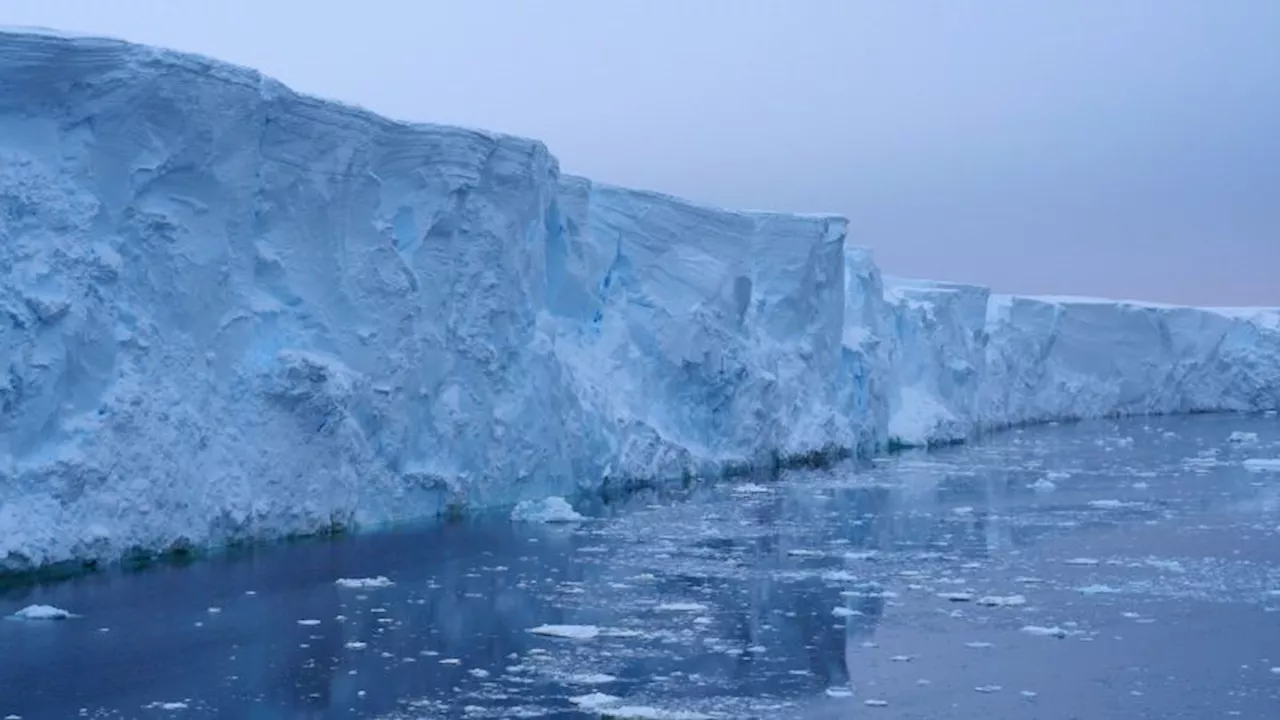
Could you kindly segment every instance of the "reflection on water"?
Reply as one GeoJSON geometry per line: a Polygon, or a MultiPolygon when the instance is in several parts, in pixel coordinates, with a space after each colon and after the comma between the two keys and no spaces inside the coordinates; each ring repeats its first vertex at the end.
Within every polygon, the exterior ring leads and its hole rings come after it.
{"type": "MultiPolygon", "coordinates": [[[[1174,631],[1136,622],[1161,603],[1194,602],[1235,607],[1234,618],[1266,612],[1279,602],[1279,475],[1248,472],[1244,457],[1280,457],[1280,424],[1273,419],[1200,417],[1082,424],[1009,433],[982,445],[748,482],[642,493],[593,511],[601,518],[575,527],[521,526],[494,517],[409,531],[272,547],[177,567],[100,575],[0,594],[0,613],[38,602],[62,606],[84,617],[61,623],[0,622],[0,713],[32,718],[149,716],[294,718],[554,715],[574,710],[573,697],[599,691],[635,703],[736,718],[842,714],[877,693],[927,714],[960,704],[987,717],[1024,717],[1027,698],[1016,689],[975,693],[966,673],[986,673],[1036,686],[1040,718],[1133,704],[1133,713],[1187,705],[1186,684],[1168,701],[1118,682],[1091,707],[1067,686],[1058,706],[1046,704],[1055,687],[1025,668],[1053,667],[1057,682],[1090,682],[1101,661],[1075,656],[1102,647],[1108,623],[1124,621],[1123,635],[1165,632],[1105,652],[1135,665],[1156,662],[1142,654],[1174,631]],[[598,634],[587,641],[530,634],[539,625],[592,626],[598,634]],[[1075,629],[1055,649],[1018,628],[1065,623],[1075,629]],[[1025,595],[1027,607],[997,608],[939,598],[1025,595]],[[354,590],[336,586],[335,579],[379,575],[395,580],[390,588],[354,590]],[[1008,652],[979,657],[967,638],[996,637],[1008,652]],[[1259,433],[1260,441],[1246,449],[1223,442],[1238,428],[1259,433]]],[[[1274,686],[1232,676],[1232,706],[1244,714],[1276,699],[1274,686]]],[[[1220,650],[1243,655],[1238,664],[1266,664],[1243,645],[1220,650]]],[[[1190,665],[1161,669],[1165,674],[1209,677],[1190,665]]],[[[1252,639],[1280,644],[1280,632],[1252,639]]]]}

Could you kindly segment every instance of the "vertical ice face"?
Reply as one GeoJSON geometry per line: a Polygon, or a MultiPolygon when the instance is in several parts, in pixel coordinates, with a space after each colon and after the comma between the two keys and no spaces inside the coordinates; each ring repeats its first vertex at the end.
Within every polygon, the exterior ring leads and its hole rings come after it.
{"type": "Polygon", "coordinates": [[[893,317],[886,301],[882,276],[868,248],[850,245],[846,247],[844,260],[845,288],[843,343],[843,372],[850,380],[854,403],[853,415],[858,429],[858,449],[865,454],[874,452],[886,445],[889,422],[890,366],[895,334],[892,328],[893,317]]]}
{"type": "Polygon", "coordinates": [[[889,365],[889,440],[911,446],[965,439],[977,433],[1018,424],[1120,415],[1212,411],[1258,411],[1280,407],[1280,314],[1276,310],[1192,308],[1090,299],[988,295],[986,288],[928,281],[893,279],[885,292],[892,322],[884,335],[892,350],[889,365]]]}
{"type": "Polygon", "coordinates": [[[561,232],[548,254],[549,300],[560,329],[557,347],[595,414],[611,423],[616,463],[611,472],[626,476],[668,476],[685,472],[712,472],[777,454],[795,454],[851,446],[851,395],[843,372],[841,342],[844,297],[843,244],[846,222],[841,218],[731,212],[698,206],[671,197],[596,184],[573,177],[561,179],[561,232]]]}
{"type": "Polygon", "coordinates": [[[890,395],[889,439],[905,446],[964,440],[972,431],[977,418],[980,387],[986,372],[986,321],[989,290],[984,287],[932,281],[893,278],[887,281],[886,297],[891,318],[890,363],[893,389],[890,395]]]}
{"type": "Polygon", "coordinates": [[[1280,405],[1280,356],[1275,351],[1280,340],[1275,311],[1240,311],[1192,308],[1080,298],[1045,298],[998,296],[992,298],[988,331],[990,335],[983,424],[990,427],[1060,418],[1084,418],[1110,415],[1210,411],[1270,410],[1280,405]]]}
{"type": "Polygon", "coordinates": [[[0,36],[0,309],[5,379],[0,390],[0,561],[15,566],[76,555],[303,531],[355,520],[378,522],[433,514],[449,503],[487,503],[572,488],[586,457],[579,408],[538,319],[546,301],[545,254],[555,221],[557,164],[540,143],[446,127],[402,125],[353,109],[300,96],[255,73],[192,57],[115,42],[7,33],[0,36]]]}

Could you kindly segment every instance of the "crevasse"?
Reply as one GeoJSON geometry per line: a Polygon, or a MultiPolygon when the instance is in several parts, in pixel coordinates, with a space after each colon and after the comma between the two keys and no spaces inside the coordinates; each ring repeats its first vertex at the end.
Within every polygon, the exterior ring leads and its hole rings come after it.
{"type": "Polygon", "coordinates": [[[731,212],[564,175],[539,142],[457,128],[397,123],[358,109],[305,96],[251,71],[207,59],[116,41],[32,31],[0,31],[0,571],[319,531],[338,525],[373,525],[598,489],[610,482],[652,482],[837,451],[871,454],[891,445],[953,441],[1010,424],[1116,414],[1280,408],[1280,312],[1266,309],[1201,309],[1089,300],[997,296],[980,287],[882,278],[867,250],[845,244],[846,222],[840,217],[731,212]]]}

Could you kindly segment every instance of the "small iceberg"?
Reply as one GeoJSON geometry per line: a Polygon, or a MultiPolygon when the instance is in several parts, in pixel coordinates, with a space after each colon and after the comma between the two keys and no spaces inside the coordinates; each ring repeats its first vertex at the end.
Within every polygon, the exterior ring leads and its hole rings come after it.
{"type": "Polygon", "coordinates": [[[64,620],[72,618],[76,616],[68,611],[51,605],[36,604],[32,604],[17,611],[10,616],[12,619],[37,621],[46,620],[64,620]]]}
{"type": "Polygon", "coordinates": [[[362,589],[364,590],[386,588],[395,584],[385,576],[376,576],[367,578],[341,578],[335,581],[335,585],[343,588],[352,589],[362,589]]]}
{"type": "Polygon", "coordinates": [[[1280,458],[1269,459],[1267,458],[1246,459],[1243,463],[1244,467],[1251,472],[1280,472],[1280,458]]]}
{"type": "Polygon", "coordinates": [[[523,501],[516,505],[511,514],[511,520],[518,522],[545,523],[569,523],[585,521],[587,518],[576,511],[563,497],[553,496],[539,500],[529,500],[523,501]]]}
{"type": "Polygon", "coordinates": [[[1024,595],[1010,595],[1008,596],[985,596],[978,599],[977,604],[990,607],[1010,607],[1026,605],[1027,601],[1024,595]]]}
{"type": "Polygon", "coordinates": [[[667,612],[701,612],[708,609],[705,604],[693,602],[671,602],[657,605],[654,609],[658,611],[667,612]]]}
{"type": "Polygon", "coordinates": [[[570,702],[586,710],[596,710],[606,706],[616,704],[621,702],[622,698],[604,693],[596,692],[587,694],[571,697],[570,702]]]}
{"type": "Polygon", "coordinates": [[[1057,486],[1053,481],[1046,477],[1044,478],[1040,478],[1030,485],[1031,488],[1038,492],[1047,493],[1056,490],[1057,486]]]}
{"type": "Polygon", "coordinates": [[[568,682],[575,684],[588,685],[596,685],[609,684],[617,681],[617,677],[613,675],[602,673],[588,673],[573,675],[568,678],[568,682]]]}
{"type": "Polygon", "coordinates": [[[1045,637],[1053,637],[1061,639],[1066,638],[1070,633],[1066,630],[1057,626],[1048,627],[1032,625],[1028,625],[1021,628],[1021,631],[1030,635],[1045,637]]]}
{"type": "Polygon", "coordinates": [[[597,626],[587,625],[541,625],[528,630],[528,632],[539,635],[561,638],[579,640],[593,639],[600,634],[600,630],[597,626]]]}

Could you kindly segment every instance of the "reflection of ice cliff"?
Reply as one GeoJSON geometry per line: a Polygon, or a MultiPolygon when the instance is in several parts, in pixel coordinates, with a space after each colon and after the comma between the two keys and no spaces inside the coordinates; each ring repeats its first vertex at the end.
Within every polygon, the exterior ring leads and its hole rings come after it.
{"type": "Polygon", "coordinates": [[[553,155],[539,142],[455,128],[397,123],[354,108],[299,95],[255,72],[201,58],[113,41],[0,31],[0,371],[0,570],[407,520],[555,494],[596,493],[603,485],[657,482],[839,452],[872,453],[888,446],[960,439],[983,429],[1047,419],[1127,413],[1262,409],[1280,406],[1280,315],[1272,311],[1204,310],[1082,300],[997,297],[968,285],[882,279],[867,251],[847,246],[842,217],[730,212],[561,175],[553,155]]]}

